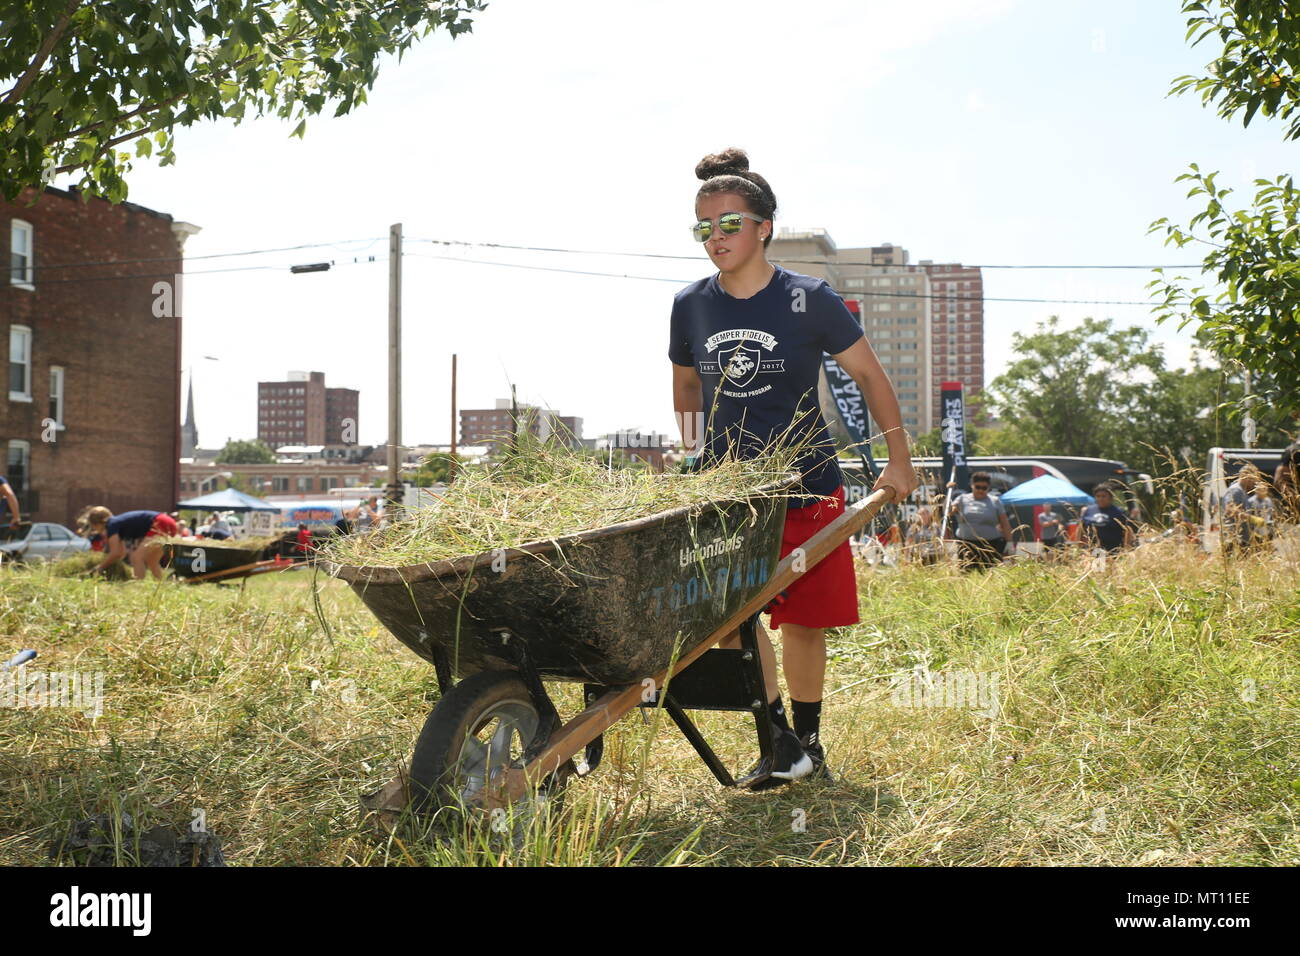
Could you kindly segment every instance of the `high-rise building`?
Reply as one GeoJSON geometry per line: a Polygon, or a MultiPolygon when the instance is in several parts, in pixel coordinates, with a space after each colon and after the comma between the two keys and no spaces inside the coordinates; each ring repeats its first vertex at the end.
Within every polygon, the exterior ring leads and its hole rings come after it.
{"type": "Polygon", "coordinates": [[[325,444],[342,444],[351,445],[357,442],[357,428],[359,401],[359,391],[355,389],[330,387],[325,389],[325,444]]]}
{"type": "Polygon", "coordinates": [[[930,399],[935,410],[932,428],[938,425],[941,382],[958,381],[963,383],[966,395],[984,387],[984,339],[982,270],[954,264],[936,264],[924,259],[921,264],[930,277],[932,322],[931,347],[932,380],[930,387],[930,399]]]}
{"type": "MultiPolygon", "coordinates": [[[[825,278],[841,296],[858,300],[864,330],[897,392],[904,426],[913,436],[938,426],[940,417],[939,391],[942,381],[961,380],[969,389],[983,386],[983,333],[982,282],[979,269],[953,264],[936,265],[928,260],[910,265],[907,249],[888,243],[870,247],[838,248],[825,229],[797,230],[782,229],[769,247],[769,258],[796,272],[825,278]],[[942,290],[942,310],[936,291],[942,290]]],[[[833,410],[823,387],[823,408],[834,429],[833,410]]]]}
{"type": "Polygon", "coordinates": [[[286,381],[258,382],[258,439],[273,449],[288,445],[356,444],[357,440],[357,413],[360,392],[351,388],[326,388],[324,372],[290,372],[286,381]]]}

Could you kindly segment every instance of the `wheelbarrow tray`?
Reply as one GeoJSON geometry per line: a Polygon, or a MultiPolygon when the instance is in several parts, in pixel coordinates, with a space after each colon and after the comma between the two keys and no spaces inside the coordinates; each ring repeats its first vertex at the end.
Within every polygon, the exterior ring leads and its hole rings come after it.
{"type": "Polygon", "coordinates": [[[262,560],[265,548],[248,548],[205,546],[201,540],[193,544],[181,544],[171,543],[164,546],[171,567],[176,577],[193,578],[231,570],[255,564],[262,560]],[[202,563],[196,560],[201,551],[202,563]]]}
{"type": "Polygon", "coordinates": [[[792,476],[740,500],[688,506],[602,528],[511,548],[397,569],[330,564],[327,570],[346,581],[377,618],[408,648],[436,665],[440,653],[459,678],[485,670],[532,668],[542,679],[608,685],[632,683],[666,669],[675,657],[695,647],[764,587],[778,563],[787,499],[782,493],[797,480],[792,476]]]}

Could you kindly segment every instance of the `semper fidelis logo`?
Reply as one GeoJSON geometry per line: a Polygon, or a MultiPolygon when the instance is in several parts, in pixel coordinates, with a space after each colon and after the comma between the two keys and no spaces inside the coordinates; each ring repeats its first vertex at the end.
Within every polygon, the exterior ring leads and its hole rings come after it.
{"type": "Polygon", "coordinates": [[[730,385],[741,388],[751,384],[760,373],[784,372],[784,359],[762,359],[764,351],[770,352],[777,346],[777,340],[771,334],[758,330],[733,329],[715,333],[704,342],[708,353],[716,353],[716,357],[700,363],[700,372],[706,374],[721,374],[730,385]]]}

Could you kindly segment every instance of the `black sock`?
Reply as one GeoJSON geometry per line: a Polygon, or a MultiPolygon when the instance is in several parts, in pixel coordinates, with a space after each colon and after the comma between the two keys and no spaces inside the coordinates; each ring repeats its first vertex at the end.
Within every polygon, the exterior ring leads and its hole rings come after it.
{"type": "Polygon", "coordinates": [[[790,730],[785,711],[780,694],[769,705],[772,721],[777,727],[784,731],[790,730]]]}
{"type": "Polygon", "coordinates": [[[803,740],[811,735],[814,743],[819,733],[819,727],[822,704],[820,700],[813,702],[805,702],[792,699],[792,709],[795,732],[803,740]]]}

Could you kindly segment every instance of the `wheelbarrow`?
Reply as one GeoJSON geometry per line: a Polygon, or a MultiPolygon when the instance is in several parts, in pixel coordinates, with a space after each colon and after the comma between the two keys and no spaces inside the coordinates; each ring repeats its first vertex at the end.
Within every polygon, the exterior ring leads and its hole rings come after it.
{"type": "Polygon", "coordinates": [[[787,499],[778,494],[797,480],[792,476],[743,500],[686,507],[573,535],[445,561],[399,568],[376,568],[324,563],[328,572],[346,581],[393,636],[434,666],[441,695],[418,738],[408,771],[361,801],[387,825],[406,807],[423,814],[445,806],[503,807],[559,786],[571,775],[585,776],[601,763],[603,731],[639,707],[663,707],[722,786],[734,786],[735,780],[688,715],[689,710],[749,712],[755,719],[761,755],[772,755],[774,742],[757,636],[758,614],[799,577],[867,523],[893,492],[884,488],[859,501],[790,556],[779,560],[787,499]],[[547,681],[584,684],[584,710],[563,721],[546,689],[547,681]],[[738,634],[740,647],[715,647],[738,634]]]}
{"type": "Polygon", "coordinates": [[[193,544],[167,543],[164,547],[164,553],[175,577],[190,584],[209,582],[220,583],[243,579],[258,574],[298,566],[292,561],[278,557],[266,558],[267,548],[246,548],[205,546],[201,539],[193,544]]]}

